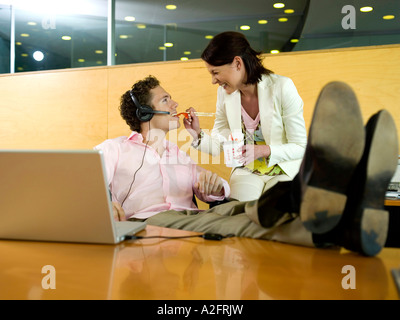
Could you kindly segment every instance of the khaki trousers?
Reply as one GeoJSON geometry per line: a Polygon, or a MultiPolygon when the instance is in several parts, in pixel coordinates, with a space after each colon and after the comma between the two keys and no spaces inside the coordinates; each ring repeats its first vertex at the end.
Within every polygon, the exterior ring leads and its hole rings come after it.
{"type": "Polygon", "coordinates": [[[246,201],[255,200],[259,198],[263,192],[271,188],[280,181],[288,181],[293,180],[285,174],[278,175],[274,176],[270,176],[266,175],[260,176],[249,172],[241,168],[236,168],[231,174],[229,184],[231,189],[231,193],[230,197],[237,200],[242,201],[246,201]]]}
{"type": "Polygon", "coordinates": [[[306,246],[314,246],[311,233],[305,229],[298,215],[287,213],[282,215],[281,219],[271,228],[265,228],[254,222],[249,217],[249,215],[255,215],[258,208],[258,200],[244,202],[232,201],[201,212],[192,211],[188,210],[184,211],[173,211],[173,210],[161,212],[147,219],[147,224],[164,227],[206,233],[217,233],[223,235],[233,235],[239,237],[244,237],[271,240],[287,243],[306,246]]]}

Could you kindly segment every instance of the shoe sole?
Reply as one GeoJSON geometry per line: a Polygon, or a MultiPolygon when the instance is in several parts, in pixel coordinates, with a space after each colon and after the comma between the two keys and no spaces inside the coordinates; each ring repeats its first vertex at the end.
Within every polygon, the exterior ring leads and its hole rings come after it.
{"type": "Polygon", "coordinates": [[[366,175],[366,180],[364,190],[362,190],[360,204],[358,208],[357,228],[354,229],[353,237],[360,237],[354,241],[360,242],[360,252],[368,256],[374,256],[379,253],[385,244],[386,240],[389,223],[389,213],[384,208],[385,193],[398,165],[398,137],[395,123],[389,112],[383,110],[379,112],[373,132],[369,149],[363,157],[367,156],[366,175]]]}
{"type": "Polygon", "coordinates": [[[333,229],[339,222],[346,205],[347,198],[346,194],[348,186],[355,169],[363,154],[365,138],[363,120],[357,99],[352,89],[347,84],[340,82],[331,82],[322,89],[316,104],[310,129],[308,143],[305,157],[309,155],[312,162],[311,173],[307,181],[302,185],[302,200],[300,208],[300,217],[307,230],[318,234],[325,233],[333,229]]]}

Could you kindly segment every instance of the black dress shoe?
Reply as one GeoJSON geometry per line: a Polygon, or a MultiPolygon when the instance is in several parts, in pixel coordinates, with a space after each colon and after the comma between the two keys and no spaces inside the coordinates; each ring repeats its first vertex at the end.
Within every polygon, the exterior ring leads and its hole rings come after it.
{"type": "Polygon", "coordinates": [[[333,244],[340,245],[350,250],[355,251],[367,256],[373,256],[379,253],[385,244],[388,229],[389,215],[384,208],[384,200],[387,187],[396,170],[398,155],[398,146],[396,126],[392,117],[386,110],[382,110],[370,118],[366,126],[366,144],[362,159],[357,167],[348,191],[348,201],[341,220],[337,227],[325,234],[318,235],[314,234],[313,239],[317,246],[323,246],[327,244],[333,244]]]}
{"type": "Polygon", "coordinates": [[[363,157],[357,169],[348,194],[349,200],[344,213],[344,227],[346,231],[343,244],[345,248],[370,256],[377,255],[385,244],[389,221],[389,214],[384,208],[385,195],[388,185],[392,178],[396,170],[398,161],[398,137],[395,123],[389,112],[381,109],[378,113],[371,117],[366,126],[366,145],[363,157]]]}
{"type": "Polygon", "coordinates": [[[362,116],[356,96],[351,88],[343,82],[331,82],[322,89],[316,104],[309,132],[308,142],[303,160],[298,176],[300,181],[301,193],[300,216],[305,227],[310,231],[317,234],[325,233],[331,230],[339,223],[346,205],[348,187],[356,167],[363,155],[365,137],[362,116]]]}

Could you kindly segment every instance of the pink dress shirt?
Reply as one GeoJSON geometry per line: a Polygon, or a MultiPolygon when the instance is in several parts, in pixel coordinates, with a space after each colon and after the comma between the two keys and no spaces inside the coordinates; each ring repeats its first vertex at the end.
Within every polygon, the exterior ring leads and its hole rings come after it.
{"type": "Polygon", "coordinates": [[[179,150],[178,146],[164,139],[165,150],[161,157],[153,147],[144,145],[142,134],[133,131],[129,138],[125,136],[106,140],[94,148],[102,151],[104,155],[107,179],[112,196],[112,201],[121,204],[129,192],[123,206],[127,219],[132,217],[140,219],[145,219],[162,211],[173,210],[179,211],[188,210],[200,211],[193,202],[193,191],[200,200],[207,202],[222,200],[230,194],[229,184],[223,179],[225,196],[202,196],[195,186],[197,181],[200,169],[186,153],[179,150]],[[145,148],[147,148],[142,167],[137,171],[141,164],[145,148]],[[136,171],[136,175],[130,192],[129,190],[136,171]]]}

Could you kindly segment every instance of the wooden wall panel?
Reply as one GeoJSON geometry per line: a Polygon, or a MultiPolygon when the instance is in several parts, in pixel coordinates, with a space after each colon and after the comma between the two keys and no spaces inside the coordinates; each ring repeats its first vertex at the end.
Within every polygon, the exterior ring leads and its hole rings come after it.
{"type": "Polygon", "coordinates": [[[107,70],[103,68],[96,69],[79,69],[39,72],[0,76],[0,148],[7,149],[82,149],[91,148],[99,142],[107,138],[107,70]]]}
{"type": "MultiPolygon", "coordinates": [[[[309,127],[313,110],[320,91],[324,85],[331,81],[343,81],[349,84],[356,93],[361,107],[365,123],[371,115],[381,109],[388,109],[395,119],[397,126],[400,130],[400,45],[380,46],[300,52],[296,53],[284,53],[277,55],[267,55],[264,60],[265,65],[277,73],[292,78],[305,104],[304,113],[307,128],[309,127]]],[[[398,133],[400,138],[400,131],[398,133]]]]}
{"type": "MultiPolygon", "coordinates": [[[[217,86],[211,85],[211,77],[201,60],[191,60],[183,62],[179,61],[90,68],[24,73],[11,75],[0,75],[0,148],[37,148],[72,149],[91,148],[106,139],[129,134],[129,128],[121,118],[118,109],[120,96],[137,81],[151,74],[157,77],[163,86],[179,104],[178,110],[182,111],[191,106],[200,111],[215,112],[217,86]]],[[[398,128],[400,129],[400,45],[396,45],[287,53],[276,55],[265,55],[264,64],[278,74],[291,77],[304,101],[304,117],[308,129],[319,92],[326,83],[337,80],[347,82],[355,91],[358,96],[365,123],[373,113],[383,108],[388,109],[394,117],[398,128]]],[[[190,138],[183,126],[177,131],[170,133],[169,139],[176,143],[201,165],[218,173],[225,178],[229,178],[230,169],[223,165],[223,156],[215,158],[197,152],[190,147],[190,138]]],[[[214,121],[210,117],[201,119],[202,129],[211,130],[214,121]]]]}

